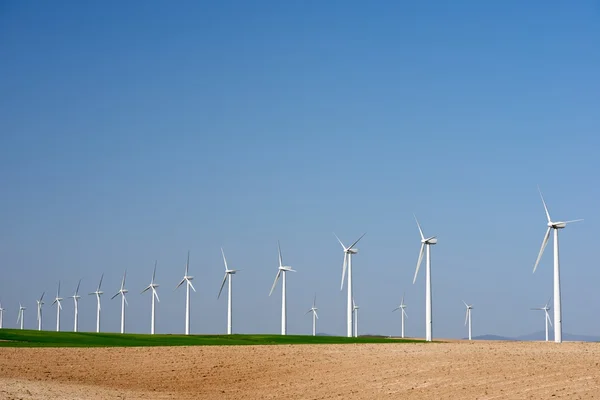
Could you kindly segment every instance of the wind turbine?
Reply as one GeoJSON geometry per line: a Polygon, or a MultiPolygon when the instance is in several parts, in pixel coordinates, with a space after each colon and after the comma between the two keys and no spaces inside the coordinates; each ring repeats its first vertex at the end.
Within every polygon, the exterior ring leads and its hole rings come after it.
{"type": "Polygon", "coordinates": [[[3,315],[5,310],[6,309],[2,308],[1,301],[0,304],[0,329],[2,329],[3,325],[3,315]]]}
{"type": "Polygon", "coordinates": [[[278,242],[278,254],[279,264],[278,271],[271,289],[269,295],[270,297],[280,277],[282,277],[282,307],[281,330],[281,334],[286,336],[287,332],[287,326],[286,303],[286,276],[287,272],[297,272],[291,268],[293,267],[283,265],[281,251],[279,241],[278,242]]]}
{"type": "Polygon", "coordinates": [[[151,282],[141,293],[143,293],[149,290],[152,290],[151,307],[151,334],[155,334],[155,300],[160,301],[156,289],[159,285],[155,283],[155,276],[157,264],[157,261],[155,261],[155,264],[151,282]]]}
{"type": "Polygon", "coordinates": [[[404,338],[405,336],[405,316],[407,319],[407,315],[405,309],[408,306],[404,304],[404,294],[403,294],[400,305],[391,312],[393,312],[397,310],[401,310],[401,337],[404,338]]]}
{"type": "Polygon", "coordinates": [[[185,281],[186,285],[186,307],[185,334],[189,336],[190,320],[190,288],[195,292],[196,292],[191,282],[193,280],[193,276],[189,276],[189,259],[190,253],[188,249],[187,261],[186,263],[185,274],[183,278],[176,287],[175,289],[179,288],[185,281]]]}
{"type": "Polygon", "coordinates": [[[20,302],[20,305],[18,314],[17,323],[18,325],[20,321],[20,329],[23,330],[24,328],[24,310],[26,310],[26,307],[22,306],[20,302]]]}
{"type": "Polygon", "coordinates": [[[77,286],[75,293],[72,297],[74,301],[74,332],[78,332],[78,302],[81,296],[77,295],[80,287],[81,279],[80,279],[77,286]]]}
{"type": "Polygon", "coordinates": [[[426,341],[432,341],[432,304],[431,281],[431,255],[430,246],[437,244],[437,238],[434,236],[426,238],[424,236],[420,225],[415,215],[415,220],[417,224],[421,238],[421,246],[419,256],[413,281],[413,285],[415,283],[423,257],[426,248],[426,341]]]}
{"type": "Polygon", "coordinates": [[[366,233],[363,233],[350,247],[346,247],[335,233],[334,233],[343,250],[344,254],[341,288],[340,290],[343,290],[346,268],[348,269],[347,298],[347,337],[352,337],[353,335],[352,329],[353,321],[353,294],[352,271],[352,255],[358,254],[358,250],[353,247],[364,237],[366,233]]]}
{"type": "Polygon", "coordinates": [[[228,301],[227,324],[227,334],[232,334],[232,276],[240,270],[230,269],[229,270],[223,248],[221,248],[222,255],[224,263],[225,269],[225,274],[220,288],[219,293],[217,298],[219,299],[224,286],[228,279],[228,301]]]}
{"type": "Polygon", "coordinates": [[[312,308],[308,310],[305,314],[305,315],[312,312],[312,335],[316,337],[316,320],[318,319],[318,315],[317,312],[318,308],[316,308],[316,293],[315,295],[312,308]]]}
{"type": "Polygon", "coordinates": [[[466,307],[465,326],[466,326],[468,321],[468,339],[472,341],[472,329],[471,316],[471,312],[473,308],[473,306],[468,304],[463,300],[463,302],[466,307]]]}
{"type": "Polygon", "coordinates": [[[552,308],[549,306],[551,298],[550,297],[547,303],[546,303],[544,307],[538,308],[533,308],[530,310],[543,310],[545,313],[545,341],[548,342],[549,340],[549,332],[548,325],[549,323],[551,327],[552,325],[553,327],[552,322],[548,311],[552,308]]]}
{"type": "Polygon", "coordinates": [[[533,271],[535,272],[549,239],[551,230],[554,229],[554,339],[556,343],[562,343],[562,316],[561,301],[560,278],[559,258],[558,235],[559,229],[565,228],[568,223],[582,221],[582,219],[578,219],[574,220],[553,222],[551,218],[547,207],[540,189],[538,187],[545,211],[547,219],[547,224],[548,228],[544,237],[533,271]]]}
{"type": "Polygon", "coordinates": [[[122,335],[124,333],[125,321],[125,307],[126,303],[128,305],[125,294],[129,291],[128,290],[124,288],[125,281],[126,277],[126,270],[125,270],[120,289],[114,296],[112,296],[111,300],[120,295],[121,295],[121,331],[122,335]]]}
{"type": "Polygon", "coordinates": [[[60,297],[60,280],[58,283],[57,295],[52,304],[51,305],[57,304],[57,314],[56,323],[57,329],[56,327],[57,332],[60,331],[60,312],[62,309],[61,301],[64,299],[60,297]]]}
{"type": "Polygon", "coordinates": [[[100,332],[100,322],[101,302],[101,296],[104,292],[101,291],[101,286],[103,278],[103,274],[102,273],[101,277],[97,290],[94,292],[88,294],[91,295],[95,295],[97,299],[97,317],[96,332],[100,332]]]}
{"type": "Polygon", "coordinates": [[[358,337],[358,312],[359,308],[355,303],[353,298],[352,302],[353,306],[354,320],[354,337],[358,337]]]}
{"type": "Polygon", "coordinates": [[[39,300],[36,300],[37,304],[37,312],[38,330],[41,331],[42,329],[42,305],[44,304],[43,299],[45,292],[43,292],[39,300]]]}

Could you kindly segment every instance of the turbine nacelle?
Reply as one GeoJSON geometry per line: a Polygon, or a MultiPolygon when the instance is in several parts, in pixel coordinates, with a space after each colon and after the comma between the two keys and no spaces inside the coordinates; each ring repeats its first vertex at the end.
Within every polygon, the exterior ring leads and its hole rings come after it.
{"type": "Polygon", "coordinates": [[[437,239],[434,235],[434,237],[427,238],[422,240],[421,242],[428,245],[433,245],[437,244],[437,239]]]}
{"type": "Polygon", "coordinates": [[[297,271],[293,270],[291,266],[280,266],[278,269],[282,271],[286,271],[295,272],[297,271]]]}
{"type": "Polygon", "coordinates": [[[353,254],[353,255],[358,253],[358,249],[356,248],[348,248],[350,249],[346,249],[343,251],[347,254],[353,254]]]}

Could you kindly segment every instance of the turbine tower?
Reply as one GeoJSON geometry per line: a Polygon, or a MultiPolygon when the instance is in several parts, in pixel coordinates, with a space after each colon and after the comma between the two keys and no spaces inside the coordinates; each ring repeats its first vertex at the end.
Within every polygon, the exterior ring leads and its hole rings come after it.
{"type": "Polygon", "coordinates": [[[354,322],[354,337],[358,337],[358,312],[359,308],[355,303],[353,298],[352,305],[353,303],[354,322]]]}
{"type": "Polygon", "coordinates": [[[157,264],[157,261],[155,261],[155,264],[151,282],[141,293],[143,293],[149,290],[152,290],[151,305],[151,334],[155,334],[155,300],[160,302],[156,289],[159,285],[155,283],[155,276],[157,264]]]}
{"type": "Polygon", "coordinates": [[[346,247],[335,233],[334,233],[343,250],[344,255],[341,286],[341,290],[343,290],[346,268],[348,269],[347,298],[347,337],[353,337],[353,294],[352,271],[352,255],[358,254],[358,250],[353,247],[364,237],[366,233],[363,233],[350,247],[346,247]]]}
{"type": "Polygon", "coordinates": [[[35,301],[37,302],[37,312],[38,330],[41,331],[42,329],[42,309],[43,303],[44,305],[43,299],[45,292],[43,292],[39,300],[35,301]]]}
{"type": "Polygon", "coordinates": [[[473,306],[468,304],[463,300],[463,302],[466,307],[465,326],[466,326],[468,321],[468,340],[472,340],[472,330],[471,315],[471,311],[473,308],[473,306]]]}
{"type": "Polygon", "coordinates": [[[305,314],[305,315],[312,312],[312,335],[316,337],[316,320],[318,319],[318,315],[317,312],[318,308],[316,308],[316,293],[315,295],[312,308],[308,310],[305,314]]]}
{"type": "Polygon", "coordinates": [[[94,292],[88,294],[91,295],[95,295],[97,299],[97,311],[96,332],[100,332],[100,322],[101,302],[101,296],[103,293],[101,290],[101,286],[103,278],[103,274],[102,273],[101,277],[97,290],[94,292]]]}
{"type": "Polygon", "coordinates": [[[217,298],[219,299],[224,286],[228,279],[228,300],[227,323],[227,334],[232,334],[232,278],[235,273],[240,270],[230,269],[229,270],[223,248],[221,248],[222,255],[224,263],[225,269],[225,274],[217,298]]]}
{"type": "Polygon", "coordinates": [[[185,274],[183,278],[176,287],[175,289],[179,288],[185,281],[186,285],[186,305],[185,328],[185,334],[189,336],[190,330],[190,288],[195,292],[196,292],[191,282],[194,277],[189,275],[189,261],[190,253],[188,249],[187,261],[186,263],[185,274]]]}
{"type": "Polygon", "coordinates": [[[57,306],[56,331],[59,332],[60,330],[60,312],[62,309],[61,301],[64,299],[60,297],[60,280],[58,283],[57,295],[52,304],[51,305],[57,304],[57,306]]]}
{"type": "Polygon", "coordinates": [[[17,323],[18,325],[20,321],[20,329],[23,330],[24,328],[24,310],[26,310],[26,307],[22,306],[20,302],[20,305],[18,314],[17,323]]]}
{"type": "Polygon", "coordinates": [[[2,308],[1,301],[0,304],[0,329],[4,328],[3,327],[3,315],[5,310],[6,309],[2,308]]]}
{"type": "Polygon", "coordinates": [[[81,296],[77,295],[80,287],[81,279],[80,279],[77,286],[75,293],[72,297],[74,301],[74,332],[78,332],[78,302],[81,297],[81,296]]]}
{"type": "Polygon", "coordinates": [[[544,237],[541,248],[534,266],[533,272],[535,272],[544,251],[548,243],[551,231],[554,230],[554,340],[557,344],[562,342],[562,317],[561,300],[560,277],[559,257],[558,236],[559,229],[565,228],[568,223],[582,221],[582,219],[554,222],[552,221],[547,207],[542,194],[538,187],[545,211],[547,219],[547,224],[548,228],[544,237]]]}
{"type": "Polygon", "coordinates": [[[281,329],[281,334],[286,336],[287,332],[287,326],[286,303],[286,276],[287,272],[297,272],[291,268],[293,267],[283,265],[281,251],[279,241],[278,242],[278,252],[279,264],[278,271],[271,289],[269,295],[270,297],[280,277],[282,277],[282,306],[281,329]]]}
{"type": "Polygon", "coordinates": [[[405,295],[403,294],[400,305],[391,312],[393,312],[397,310],[401,310],[401,337],[404,338],[405,336],[405,316],[407,319],[407,315],[405,309],[408,305],[404,304],[404,299],[405,295]]]}
{"type": "Polygon", "coordinates": [[[549,340],[549,330],[548,325],[550,324],[551,328],[553,326],[552,323],[550,316],[548,311],[552,308],[549,306],[551,299],[552,298],[550,298],[544,307],[538,308],[533,308],[530,310],[543,310],[545,314],[545,341],[548,342],[549,340]]]}
{"type": "Polygon", "coordinates": [[[417,224],[421,238],[421,246],[419,256],[413,281],[413,285],[415,283],[423,257],[426,248],[426,341],[432,341],[432,304],[431,281],[431,255],[430,246],[437,244],[437,238],[434,236],[426,238],[424,236],[420,225],[415,215],[415,220],[417,224]]]}
{"type": "Polygon", "coordinates": [[[125,281],[126,277],[126,270],[125,270],[120,289],[111,299],[113,299],[118,296],[121,295],[121,329],[120,331],[122,335],[124,333],[125,325],[125,307],[126,303],[128,305],[125,294],[129,291],[128,290],[124,288],[125,281]]]}

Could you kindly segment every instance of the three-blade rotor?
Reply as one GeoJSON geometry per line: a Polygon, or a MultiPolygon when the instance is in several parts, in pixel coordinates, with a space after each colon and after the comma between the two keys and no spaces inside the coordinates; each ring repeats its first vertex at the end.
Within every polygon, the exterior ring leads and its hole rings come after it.
{"type": "Polygon", "coordinates": [[[52,304],[51,305],[57,304],[60,309],[62,310],[61,300],[62,302],[63,298],[60,297],[60,280],[58,283],[57,295],[52,304]]]}
{"type": "Polygon", "coordinates": [[[196,291],[191,281],[192,281],[194,277],[189,275],[189,267],[190,251],[188,250],[186,266],[185,270],[185,274],[181,281],[178,284],[175,289],[179,288],[183,283],[186,283],[195,293],[196,291]]]}
{"type": "Polygon", "coordinates": [[[468,320],[468,319],[472,309],[473,309],[473,305],[471,305],[467,304],[463,299],[463,302],[466,308],[465,325],[466,327],[468,320]]]}
{"type": "Polygon", "coordinates": [[[282,274],[282,273],[293,272],[298,272],[294,270],[293,270],[291,266],[284,266],[283,263],[282,258],[282,254],[279,241],[278,242],[278,257],[279,265],[277,273],[274,282],[270,291],[269,295],[270,297],[272,293],[275,288],[278,281],[282,274]]]}
{"type": "Polygon", "coordinates": [[[305,315],[310,313],[312,312],[316,318],[317,319],[319,319],[317,312],[318,308],[316,306],[316,293],[313,300],[313,304],[311,308],[305,314],[305,315]]]}
{"type": "Polygon", "coordinates": [[[224,252],[223,248],[221,248],[222,256],[224,264],[225,269],[225,273],[217,298],[219,298],[228,277],[231,279],[231,275],[235,274],[237,272],[241,270],[231,269],[229,269],[228,266],[226,258],[224,252]]]}
{"type": "Polygon", "coordinates": [[[415,215],[415,220],[417,224],[421,238],[421,245],[415,273],[413,281],[413,285],[415,283],[423,258],[425,251],[425,246],[434,245],[438,242],[436,236],[426,238],[423,233],[422,229],[415,215]]]}
{"type": "Polygon", "coordinates": [[[125,304],[129,305],[128,304],[125,294],[129,291],[124,287],[125,283],[127,270],[125,270],[124,277],[123,275],[121,286],[119,291],[113,296],[112,295],[111,300],[120,295],[123,297],[125,304]]]}
{"type": "Polygon", "coordinates": [[[344,254],[342,273],[342,277],[340,290],[343,290],[344,283],[346,272],[348,262],[351,255],[358,253],[358,249],[353,248],[366,234],[365,232],[354,242],[350,246],[346,247],[336,234],[334,232],[334,235],[340,244],[343,250],[344,254]]]}
{"type": "Polygon", "coordinates": [[[140,293],[142,294],[149,290],[152,290],[152,294],[156,299],[156,300],[160,302],[156,289],[160,285],[155,283],[155,277],[157,265],[157,261],[155,259],[155,264],[151,281],[150,284],[140,293]]]}

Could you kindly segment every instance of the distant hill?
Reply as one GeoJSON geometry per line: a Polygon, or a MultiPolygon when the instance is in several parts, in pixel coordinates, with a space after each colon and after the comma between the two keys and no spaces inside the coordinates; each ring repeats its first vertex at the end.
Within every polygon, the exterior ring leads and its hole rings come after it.
{"type": "MultiPolygon", "coordinates": [[[[515,341],[545,341],[545,331],[540,331],[516,337],[508,337],[490,334],[487,334],[473,337],[474,340],[492,340],[515,341]]],[[[571,341],[594,342],[600,342],[600,336],[593,336],[573,334],[567,333],[563,333],[563,341],[571,341]]],[[[553,332],[549,332],[549,340],[553,340],[553,332]]]]}
{"type": "MultiPolygon", "coordinates": [[[[513,341],[518,339],[502,336],[490,334],[484,334],[486,335],[482,335],[473,337],[473,340],[490,340],[509,341],[513,341]]],[[[464,338],[465,340],[468,338],[464,338]]]]}

